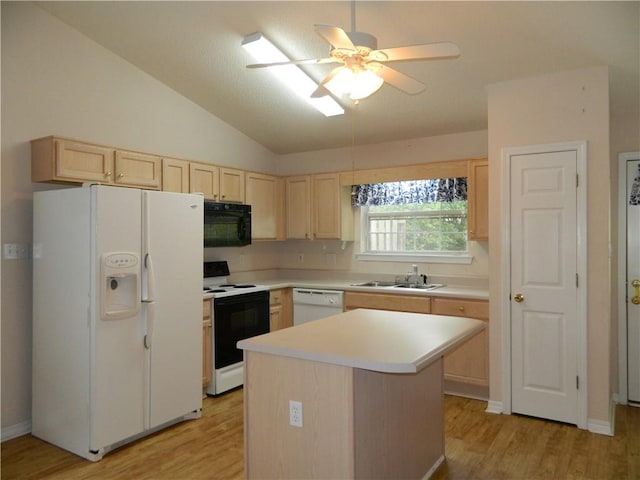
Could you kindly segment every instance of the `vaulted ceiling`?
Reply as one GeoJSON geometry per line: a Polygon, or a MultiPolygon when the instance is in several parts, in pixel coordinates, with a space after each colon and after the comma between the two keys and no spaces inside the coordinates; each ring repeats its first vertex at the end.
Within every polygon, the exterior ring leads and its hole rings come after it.
{"type": "MultiPolygon", "coordinates": [[[[309,1],[225,1],[59,2],[36,2],[47,11],[204,108],[277,154],[421,137],[487,129],[487,84],[580,68],[604,65],[610,66],[611,114],[640,114],[640,2],[557,2],[359,1],[355,4],[356,30],[376,35],[379,48],[450,40],[459,46],[463,55],[454,60],[397,62],[392,66],[428,85],[424,92],[410,96],[388,85],[356,106],[342,99],[345,115],[327,118],[289,92],[267,69],[249,70],[246,65],[254,62],[240,46],[247,34],[260,31],[293,59],[328,56],[329,45],[314,31],[313,24],[329,24],[351,30],[351,1],[309,1]]],[[[332,69],[332,65],[312,65],[303,69],[318,82],[332,69]]]]}

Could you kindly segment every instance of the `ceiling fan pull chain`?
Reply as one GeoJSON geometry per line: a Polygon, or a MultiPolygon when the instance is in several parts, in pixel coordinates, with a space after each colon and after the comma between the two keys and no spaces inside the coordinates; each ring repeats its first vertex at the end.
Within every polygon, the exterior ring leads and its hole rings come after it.
{"type": "Polygon", "coordinates": [[[356,30],[355,10],[355,0],[352,0],[351,5],[351,32],[355,32],[356,30]]]}

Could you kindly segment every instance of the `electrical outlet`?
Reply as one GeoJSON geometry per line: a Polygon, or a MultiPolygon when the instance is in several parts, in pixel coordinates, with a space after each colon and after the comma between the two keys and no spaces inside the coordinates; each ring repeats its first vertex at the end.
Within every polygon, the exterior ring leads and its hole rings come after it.
{"type": "Polygon", "coordinates": [[[291,426],[298,427],[303,427],[303,408],[301,402],[297,401],[289,400],[289,422],[291,426]]]}
{"type": "Polygon", "coordinates": [[[15,244],[4,244],[4,259],[22,259],[29,258],[29,244],[23,243],[19,243],[15,244]]]}
{"type": "Polygon", "coordinates": [[[303,263],[304,261],[304,254],[300,253],[298,253],[298,257],[297,255],[298,261],[299,263],[303,263]]]}

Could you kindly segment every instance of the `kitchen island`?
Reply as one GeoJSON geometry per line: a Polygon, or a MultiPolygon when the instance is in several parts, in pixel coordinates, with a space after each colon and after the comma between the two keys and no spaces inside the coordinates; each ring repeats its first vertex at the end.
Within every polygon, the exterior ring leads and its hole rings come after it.
{"type": "Polygon", "coordinates": [[[245,471],[247,479],[282,478],[428,478],[444,459],[443,355],[483,329],[483,322],[469,318],[363,309],[358,309],[241,341],[237,346],[244,350],[245,442],[245,471]]]}

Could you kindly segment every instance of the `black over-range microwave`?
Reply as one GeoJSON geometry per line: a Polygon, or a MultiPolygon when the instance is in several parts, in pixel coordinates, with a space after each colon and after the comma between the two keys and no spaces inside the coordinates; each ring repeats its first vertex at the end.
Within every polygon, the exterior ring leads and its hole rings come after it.
{"type": "Polygon", "coordinates": [[[251,205],[245,205],[204,201],[204,247],[236,246],[251,245],[251,205]]]}

